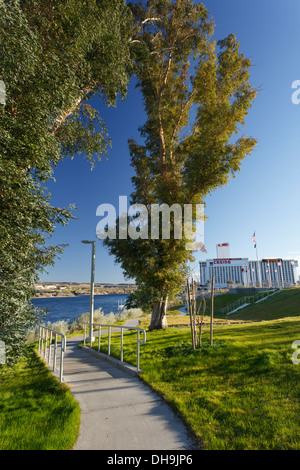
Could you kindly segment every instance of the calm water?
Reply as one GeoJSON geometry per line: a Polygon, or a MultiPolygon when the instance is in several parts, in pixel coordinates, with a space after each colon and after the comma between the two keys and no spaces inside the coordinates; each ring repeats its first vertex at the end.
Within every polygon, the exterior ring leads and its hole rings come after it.
{"type": "MultiPolygon", "coordinates": [[[[89,312],[90,308],[90,295],[80,295],[73,297],[65,297],[39,298],[33,299],[32,302],[36,307],[47,308],[49,311],[46,316],[46,320],[52,323],[61,320],[69,320],[73,321],[83,313],[89,312]]],[[[118,304],[124,303],[128,296],[124,294],[110,294],[106,295],[94,295],[94,310],[101,308],[105,315],[111,312],[116,313],[121,312],[118,309],[118,304]]]]}

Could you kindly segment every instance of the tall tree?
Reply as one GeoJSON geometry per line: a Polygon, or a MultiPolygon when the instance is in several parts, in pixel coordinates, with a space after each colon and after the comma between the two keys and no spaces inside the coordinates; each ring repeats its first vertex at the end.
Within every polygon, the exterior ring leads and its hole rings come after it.
{"type": "Polygon", "coordinates": [[[98,111],[90,106],[89,101],[96,94],[108,105],[115,105],[118,94],[125,98],[131,66],[130,47],[132,28],[132,15],[124,0],[67,0],[0,0],[0,78],[6,85],[6,105],[0,105],[0,285],[0,339],[5,342],[9,360],[14,360],[22,351],[25,328],[37,321],[37,316],[29,302],[34,292],[34,283],[37,279],[38,272],[44,270],[62,250],[62,246],[54,247],[46,241],[56,224],[66,224],[72,216],[71,208],[53,208],[45,183],[52,177],[54,167],[65,157],[83,154],[90,160],[92,165],[106,153],[110,142],[105,125],[98,111]]]}
{"type": "MultiPolygon", "coordinates": [[[[135,174],[132,179],[134,190],[131,196],[131,202],[146,205],[150,214],[153,204],[179,205],[204,203],[204,197],[217,188],[227,183],[232,175],[240,169],[241,162],[252,150],[256,143],[255,139],[238,135],[256,94],[249,82],[250,61],[239,50],[239,45],[234,34],[218,42],[212,41],[213,25],[203,4],[196,4],[190,0],[151,0],[131,5],[135,20],[135,75],[143,96],[147,120],[140,130],[143,144],[130,139],[129,144],[131,159],[135,174]]],[[[145,306],[153,308],[150,329],[167,327],[166,312],[168,300],[181,290],[187,271],[188,261],[192,259],[192,252],[186,249],[186,238],[176,239],[173,234],[170,240],[157,240],[149,239],[106,240],[105,244],[121,265],[126,275],[135,278],[138,286],[136,296],[145,306]]],[[[194,211],[194,222],[197,216],[194,211]]]]}

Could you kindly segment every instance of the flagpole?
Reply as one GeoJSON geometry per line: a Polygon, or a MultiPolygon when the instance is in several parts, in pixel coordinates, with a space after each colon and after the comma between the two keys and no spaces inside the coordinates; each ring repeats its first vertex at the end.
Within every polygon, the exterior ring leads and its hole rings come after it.
{"type": "Polygon", "coordinates": [[[262,282],[261,271],[259,262],[258,255],[257,242],[256,244],[256,250],[257,260],[258,266],[259,282],[259,287],[262,287],[262,282]]]}
{"type": "Polygon", "coordinates": [[[256,273],[253,267],[252,268],[252,287],[254,287],[256,283],[256,273]]]}
{"type": "Polygon", "coordinates": [[[261,272],[259,261],[258,254],[257,242],[255,232],[254,230],[255,244],[256,252],[257,262],[257,266],[259,277],[259,285],[260,289],[262,287],[262,283],[261,272]]]}
{"type": "Polygon", "coordinates": [[[281,258],[281,261],[278,261],[278,269],[280,266],[281,276],[281,282],[282,288],[284,287],[284,283],[283,272],[283,267],[282,265],[283,261],[281,258]]]}
{"type": "Polygon", "coordinates": [[[271,276],[271,267],[269,262],[267,265],[268,268],[269,286],[270,289],[272,287],[271,276]]]}

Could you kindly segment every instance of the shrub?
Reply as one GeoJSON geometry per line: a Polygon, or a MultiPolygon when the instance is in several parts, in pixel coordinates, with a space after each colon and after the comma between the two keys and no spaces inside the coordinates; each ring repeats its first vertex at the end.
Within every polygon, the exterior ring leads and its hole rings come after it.
{"type": "MultiPolygon", "coordinates": [[[[115,314],[111,312],[105,315],[101,308],[94,310],[93,321],[94,323],[111,324],[121,321],[129,319],[141,317],[145,314],[141,309],[137,308],[126,309],[121,312],[115,314]]],[[[90,317],[90,312],[86,312],[82,314],[71,323],[70,321],[61,320],[53,323],[49,322],[45,325],[48,327],[65,335],[75,333],[83,330],[83,323],[89,323],[90,317]]],[[[26,344],[30,344],[38,340],[39,326],[34,326],[36,327],[26,330],[26,344]]]]}

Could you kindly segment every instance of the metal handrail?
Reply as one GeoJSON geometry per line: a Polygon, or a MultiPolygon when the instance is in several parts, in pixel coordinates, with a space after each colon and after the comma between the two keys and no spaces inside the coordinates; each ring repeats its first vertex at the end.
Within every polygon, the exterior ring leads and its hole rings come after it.
{"type": "MultiPolygon", "coordinates": [[[[108,328],[108,350],[107,355],[110,356],[111,342],[111,329],[121,329],[121,362],[124,362],[123,357],[123,329],[130,330],[136,330],[137,334],[137,370],[139,373],[140,369],[139,365],[140,363],[140,344],[146,344],[146,330],[137,327],[123,326],[113,325],[109,324],[105,324],[93,323],[92,325],[89,323],[83,323],[84,329],[84,347],[86,342],[86,327],[88,324],[90,331],[95,327],[99,327],[98,334],[98,352],[100,352],[101,345],[101,341],[102,327],[108,328]],[[143,334],[143,340],[140,340],[140,335],[141,331],[143,334]]],[[[93,335],[91,331],[90,335],[91,336],[90,341],[91,349],[93,342],[93,335]]]]}
{"type": "Polygon", "coordinates": [[[66,350],[66,336],[62,333],[45,326],[41,325],[39,327],[39,336],[38,351],[50,367],[51,359],[52,346],[53,349],[52,371],[57,373],[56,365],[58,345],[58,336],[62,337],[61,338],[60,355],[59,379],[62,383],[63,379],[63,368],[64,354],[66,350]],[[48,339],[48,331],[49,333],[49,347],[47,347],[48,339]],[[54,345],[52,343],[54,333],[54,345]]]}
{"type": "Polygon", "coordinates": [[[251,301],[249,302],[250,297],[244,297],[238,300],[226,307],[222,309],[221,310],[222,313],[225,313],[234,310],[239,307],[243,305],[248,305],[246,304],[251,303],[251,301]]]}
{"type": "Polygon", "coordinates": [[[222,309],[221,308],[221,313],[226,314],[224,313],[229,313],[239,307],[239,306],[246,305],[253,303],[255,303],[262,298],[268,297],[278,291],[278,289],[276,289],[272,291],[266,291],[260,292],[253,296],[242,297],[228,306],[222,309]]]}

